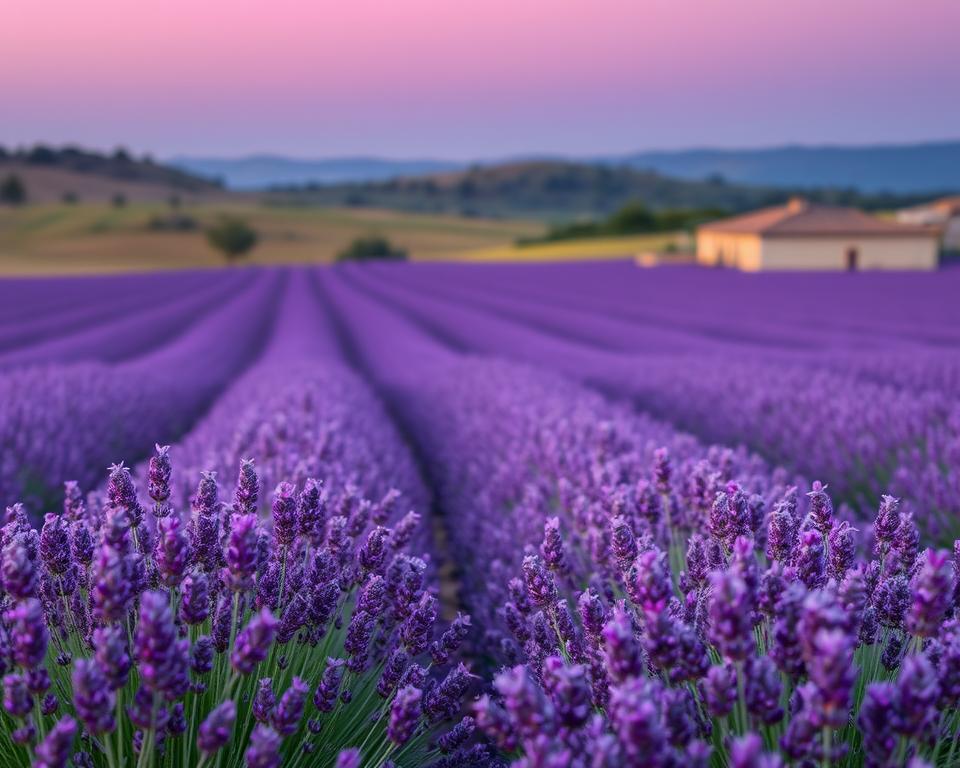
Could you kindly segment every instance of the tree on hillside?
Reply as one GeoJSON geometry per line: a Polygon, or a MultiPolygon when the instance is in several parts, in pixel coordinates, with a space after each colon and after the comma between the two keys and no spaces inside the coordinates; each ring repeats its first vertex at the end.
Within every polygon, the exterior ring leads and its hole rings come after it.
{"type": "Polygon", "coordinates": [[[229,216],[223,216],[216,224],[206,230],[206,235],[209,243],[215,248],[223,252],[228,261],[233,261],[238,259],[253,248],[259,239],[256,231],[240,218],[229,216]]]}
{"type": "Polygon", "coordinates": [[[356,239],[346,248],[337,255],[337,262],[382,260],[393,261],[406,261],[407,255],[405,251],[394,246],[384,237],[376,235],[371,235],[356,239]]]}
{"type": "Polygon", "coordinates": [[[127,203],[127,199],[125,194],[121,193],[116,193],[112,198],[111,202],[114,207],[119,208],[125,207],[127,203]]]}
{"type": "Polygon", "coordinates": [[[27,196],[25,187],[19,176],[15,174],[9,174],[0,185],[0,203],[11,205],[20,205],[26,202],[27,196]]]}

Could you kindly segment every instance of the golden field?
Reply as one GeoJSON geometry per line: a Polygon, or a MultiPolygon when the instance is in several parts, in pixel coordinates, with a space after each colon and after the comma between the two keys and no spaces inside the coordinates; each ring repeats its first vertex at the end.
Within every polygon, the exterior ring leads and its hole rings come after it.
{"type": "Polygon", "coordinates": [[[106,203],[46,203],[15,207],[0,207],[0,275],[99,273],[103,272],[217,267],[224,263],[224,257],[207,243],[203,229],[225,213],[241,217],[257,230],[260,240],[244,261],[257,264],[326,263],[358,236],[382,234],[416,260],[459,259],[476,252],[506,246],[517,238],[537,235],[544,230],[542,223],[512,220],[492,220],[436,215],[422,215],[369,209],[267,206],[255,201],[201,202],[182,207],[179,212],[196,220],[198,229],[185,232],[152,230],[148,224],[153,216],[170,216],[171,210],[165,203],[135,202],[119,208],[106,203]]]}

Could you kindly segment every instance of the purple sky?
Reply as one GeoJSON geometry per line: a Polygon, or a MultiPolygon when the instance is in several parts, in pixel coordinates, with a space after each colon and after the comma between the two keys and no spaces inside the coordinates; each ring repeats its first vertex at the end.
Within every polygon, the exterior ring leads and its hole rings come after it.
{"type": "Polygon", "coordinates": [[[0,144],[72,141],[107,148],[120,143],[163,156],[178,153],[230,155],[264,150],[308,157],[353,154],[479,158],[538,152],[600,154],[652,148],[767,145],[787,143],[879,143],[960,137],[960,3],[955,0],[499,0],[350,0],[346,2],[283,0],[142,0],[34,0],[7,4],[0,21],[0,144]]]}

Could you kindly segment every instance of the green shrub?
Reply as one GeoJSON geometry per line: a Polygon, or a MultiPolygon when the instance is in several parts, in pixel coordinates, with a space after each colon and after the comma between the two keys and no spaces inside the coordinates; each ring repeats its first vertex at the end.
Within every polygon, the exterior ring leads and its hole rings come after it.
{"type": "Polygon", "coordinates": [[[371,235],[356,239],[346,248],[337,255],[337,262],[378,260],[399,261],[406,260],[407,256],[406,252],[393,246],[387,238],[376,235],[371,235]]]}
{"type": "Polygon", "coordinates": [[[20,205],[25,203],[27,198],[26,188],[19,176],[15,174],[11,174],[6,177],[0,185],[0,203],[12,205],[20,205]]]}
{"type": "Polygon", "coordinates": [[[229,262],[238,259],[253,248],[258,240],[257,232],[242,219],[231,216],[222,216],[216,224],[207,229],[206,234],[208,242],[215,248],[223,253],[229,262]]]}

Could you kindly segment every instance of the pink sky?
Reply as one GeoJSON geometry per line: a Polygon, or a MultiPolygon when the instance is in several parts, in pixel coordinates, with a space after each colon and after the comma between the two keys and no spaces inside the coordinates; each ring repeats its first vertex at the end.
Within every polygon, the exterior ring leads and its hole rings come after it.
{"type": "Polygon", "coordinates": [[[702,145],[905,141],[960,136],[960,45],[960,3],[955,0],[476,0],[269,0],[137,0],[15,0],[0,11],[0,143],[73,141],[107,148],[119,143],[161,155],[177,153],[237,154],[260,150],[318,156],[363,153],[403,156],[481,157],[534,152],[607,153],[634,149],[702,145]]]}

